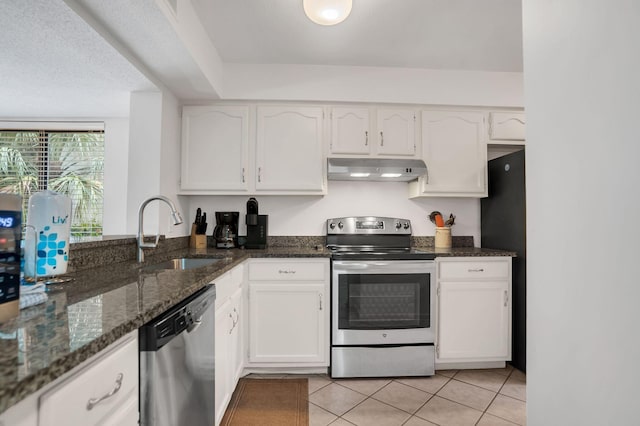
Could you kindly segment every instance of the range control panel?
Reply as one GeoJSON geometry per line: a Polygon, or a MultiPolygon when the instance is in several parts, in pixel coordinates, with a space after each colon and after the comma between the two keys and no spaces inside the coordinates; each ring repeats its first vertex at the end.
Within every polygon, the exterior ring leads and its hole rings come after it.
{"type": "Polygon", "coordinates": [[[327,219],[327,235],[373,234],[392,235],[411,235],[412,232],[410,220],[406,219],[396,218],[367,216],[363,217],[347,217],[327,219]]]}

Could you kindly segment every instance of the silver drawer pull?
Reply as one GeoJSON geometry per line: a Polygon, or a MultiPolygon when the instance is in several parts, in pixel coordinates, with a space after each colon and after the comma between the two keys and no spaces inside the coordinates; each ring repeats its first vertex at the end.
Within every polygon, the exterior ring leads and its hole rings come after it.
{"type": "Polygon", "coordinates": [[[99,403],[104,400],[111,397],[117,393],[120,389],[122,385],[123,377],[123,373],[119,373],[116,378],[115,387],[108,393],[99,398],[92,398],[88,400],[86,408],[90,410],[99,403]]]}
{"type": "Polygon", "coordinates": [[[296,272],[296,270],[279,270],[278,273],[281,274],[295,274],[296,272]]]}
{"type": "Polygon", "coordinates": [[[484,269],[482,268],[479,268],[475,269],[468,269],[468,272],[484,272],[484,269]]]}

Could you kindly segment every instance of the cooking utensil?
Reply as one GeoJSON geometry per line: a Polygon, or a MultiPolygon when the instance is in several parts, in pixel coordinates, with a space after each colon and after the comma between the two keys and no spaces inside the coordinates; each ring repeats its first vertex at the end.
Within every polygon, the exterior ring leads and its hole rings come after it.
{"type": "Polygon", "coordinates": [[[445,221],[445,226],[451,226],[453,225],[455,220],[455,216],[452,214],[450,214],[450,215],[446,222],[445,221]]]}
{"type": "Polygon", "coordinates": [[[442,216],[443,215],[437,214],[435,216],[435,222],[437,227],[444,227],[445,224],[443,219],[442,216]]]}
{"type": "Polygon", "coordinates": [[[442,216],[440,212],[438,211],[432,211],[429,216],[430,221],[435,224],[437,225],[436,222],[436,216],[439,215],[440,217],[442,216]]]}

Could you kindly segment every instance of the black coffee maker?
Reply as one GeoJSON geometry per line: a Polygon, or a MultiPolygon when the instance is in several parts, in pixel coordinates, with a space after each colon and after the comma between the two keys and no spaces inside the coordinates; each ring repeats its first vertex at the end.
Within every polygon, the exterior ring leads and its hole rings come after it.
{"type": "Polygon", "coordinates": [[[225,249],[233,248],[237,247],[238,242],[237,238],[238,230],[239,212],[215,212],[216,221],[216,225],[213,232],[213,237],[215,241],[215,247],[225,249]]]}
{"type": "Polygon", "coordinates": [[[247,205],[246,223],[247,227],[247,235],[245,244],[245,248],[250,249],[265,249],[267,246],[267,235],[268,215],[258,215],[258,201],[253,197],[248,200],[247,205]]]}

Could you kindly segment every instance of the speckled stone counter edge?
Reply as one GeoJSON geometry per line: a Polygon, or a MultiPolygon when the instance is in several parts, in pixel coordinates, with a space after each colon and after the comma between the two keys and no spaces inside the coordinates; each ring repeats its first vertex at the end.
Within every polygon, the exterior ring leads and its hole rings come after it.
{"type": "MultiPolygon", "coordinates": [[[[0,389],[0,413],[59,377],[107,347],[121,337],[133,331],[226,272],[249,258],[329,257],[330,253],[324,248],[325,236],[312,236],[308,237],[269,237],[267,250],[222,250],[210,249],[200,252],[188,249],[188,237],[161,240],[159,247],[148,254],[147,261],[151,263],[173,257],[189,256],[221,257],[226,260],[185,285],[165,299],[148,308],[135,318],[118,325],[89,343],[54,360],[46,367],[7,386],[0,389]]],[[[135,237],[75,244],[71,246],[70,259],[71,273],[111,264],[123,268],[132,268],[131,262],[135,261],[136,253],[135,237]]],[[[475,248],[472,237],[454,237],[454,248],[447,250],[433,249],[433,237],[413,237],[413,242],[420,248],[444,256],[514,256],[513,252],[475,248]]],[[[93,295],[91,287],[75,289],[79,295],[86,291],[85,298],[93,295]]],[[[114,283],[112,288],[116,288],[119,283],[114,283]]],[[[105,289],[95,289],[99,293],[105,289]]]]}

